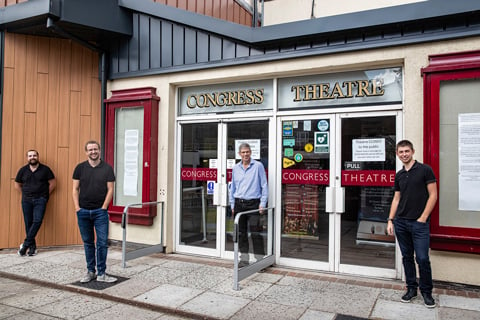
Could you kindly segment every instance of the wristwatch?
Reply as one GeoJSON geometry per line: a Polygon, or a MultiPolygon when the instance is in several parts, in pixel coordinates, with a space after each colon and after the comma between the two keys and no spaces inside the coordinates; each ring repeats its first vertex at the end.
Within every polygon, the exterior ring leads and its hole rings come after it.
{"type": "Polygon", "coordinates": [[[394,219],[392,218],[388,218],[387,221],[392,221],[392,223],[394,219]]]}

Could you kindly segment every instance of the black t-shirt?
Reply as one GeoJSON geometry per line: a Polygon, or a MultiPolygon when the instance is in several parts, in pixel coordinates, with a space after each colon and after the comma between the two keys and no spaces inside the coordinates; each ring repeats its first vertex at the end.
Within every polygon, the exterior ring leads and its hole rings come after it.
{"type": "Polygon", "coordinates": [[[436,182],[435,176],[430,166],[415,161],[412,167],[407,172],[404,167],[399,171],[397,173],[395,177],[395,192],[400,191],[400,200],[397,208],[396,217],[414,220],[418,219],[421,215],[426,205],[429,196],[427,186],[428,184],[436,182]]]}
{"type": "Polygon", "coordinates": [[[115,177],[114,172],[111,166],[103,161],[102,161],[95,167],[91,166],[87,160],[77,165],[73,173],[73,180],[79,180],[79,206],[84,209],[91,210],[101,208],[105,200],[107,193],[107,182],[115,182],[115,177]]]}
{"type": "Polygon", "coordinates": [[[25,165],[19,170],[15,179],[15,182],[22,184],[22,195],[23,199],[31,199],[43,197],[47,199],[49,198],[49,182],[47,181],[54,179],[55,177],[51,169],[47,166],[40,163],[35,171],[32,171],[29,164],[25,165]]]}

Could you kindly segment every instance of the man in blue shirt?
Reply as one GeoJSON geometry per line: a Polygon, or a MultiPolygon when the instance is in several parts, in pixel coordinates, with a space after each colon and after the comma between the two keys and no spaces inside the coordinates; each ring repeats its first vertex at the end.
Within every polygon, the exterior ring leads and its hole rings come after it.
{"type": "Polygon", "coordinates": [[[242,143],[239,147],[239,154],[242,160],[234,166],[232,170],[232,181],[230,187],[230,201],[233,218],[238,213],[246,211],[259,209],[259,213],[243,215],[239,221],[239,238],[240,266],[248,265],[248,253],[249,249],[248,234],[248,229],[250,229],[254,252],[256,256],[265,256],[263,237],[261,233],[263,230],[263,216],[268,200],[268,189],[265,169],[262,163],[251,158],[251,146],[247,143],[242,143]]]}

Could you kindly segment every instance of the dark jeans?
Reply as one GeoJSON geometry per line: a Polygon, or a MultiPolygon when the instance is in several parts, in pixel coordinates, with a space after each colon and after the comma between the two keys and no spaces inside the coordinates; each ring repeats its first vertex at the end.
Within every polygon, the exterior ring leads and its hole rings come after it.
{"type": "Polygon", "coordinates": [[[41,196],[40,198],[28,199],[22,199],[22,207],[24,219],[26,233],[26,237],[23,243],[24,247],[29,247],[36,248],[36,242],[35,238],[42,224],[46,208],[47,199],[41,196]]]}
{"type": "MultiPolygon", "coordinates": [[[[239,222],[239,251],[241,256],[240,259],[244,261],[248,261],[249,245],[248,232],[250,232],[253,248],[254,255],[263,256],[265,255],[264,242],[264,237],[262,237],[264,217],[257,212],[241,216],[239,222]]],[[[237,214],[245,211],[254,210],[258,210],[260,202],[260,200],[251,200],[246,202],[242,202],[236,199],[234,209],[236,215],[237,214]]]]}
{"type": "Polygon", "coordinates": [[[407,288],[417,289],[419,286],[421,293],[432,293],[433,286],[431,266],[429,256],[429,249],[430,237],[429,222],[425,223],[420,223],[415,220],[411,220],[398,218],[394,220],[395,233],[400,247],[405,275],[407,288]],[[414,255],[419,268],[419,283],[417,283],[414,255]]]}
{"type": "Polygon", "coordinates": [[[97,268],[98,275],[105,275],[108,246],[109,218],[107,210],[99,208],[94,210],[80,209],[77,213],[78,224],[80,232],[84,245],[85,255],[88,272],[94,272],[97,268]],[[96,247],[95,244],[95,233],[96,235],[96,247]]]}

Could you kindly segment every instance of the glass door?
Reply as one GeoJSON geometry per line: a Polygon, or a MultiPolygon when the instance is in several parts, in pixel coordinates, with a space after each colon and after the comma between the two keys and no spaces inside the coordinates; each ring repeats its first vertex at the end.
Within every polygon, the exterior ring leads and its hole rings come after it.
{"type": "Polygon", "coordinates": [[[181,164],[180,173],[180,186],[177,197],[179,210],[177,234],[178,234],[177,249],[184,252],[212,255],[218,255],[217,237],[218,233],[217,223],[218,219],[217,209],[213,202],[213,187],[217,180],[217,163],[219,155],[219,122],[181,124],[181,140],[180,149],[181,164]]]}
{"type": "Polygon", "coordinates": [[[327,191],[331,183],[330,179],[332,166],[332,157],[335,153],[335,144],[331,140],[335,131],[334,118],[329,116],[301,120],[294,118],[281,121],[281,171],[280,240],[280,264],[324,270],[333,270],[333,262],[331,258],[333,254],[333,221],[326,205],[327,191]]]}
{"type": "Polygon", "coordinates": [[[280,264],[337,272],[377,276],[396,277],[395,269],[398,263],[396,259],[395,237],[386,235],[386,224],[391,201],[393,196],[393,185],[396,167],[395,146],[399,125],[400,117],[396,112],[384,113],[346,114],[329,115],[307,119],[284,119],[280,120],[281,132],[281,156],[280,227],[280,264]]]}
{"type": "Polygon", "coordinates": [[[233,219],[228,201],[228,185],[231,180],[232,167],[239,161],[238,148],[241,143],[246,142],[250,144],[252,151],[252,158],[263,163],[268,173],[269,120],[243,121],[223,121],[203,123],[185,123],[180,126],[181,143],[179,147],[181,162],[178,199],[178,224],[177,251],[181,252],[233,258],[233,219]]]}
{"type": "Polygon", "coordinates": [[[338,115],[337,139],[339,146],[336,156],[337,175],[335,179],[344,195],[343,212],[340,213],[340,221],[336,226],[338,230],[336,240],[340,242],[336,254],[338,270],[343,273],[361,274],[374,276],[395,277],[396,260],[395,237],[387,234],[387,221],[394,192],[393,188],[396,169],[396,156],[397,126],[400,117],[395,113],[369,114],[358,115],[338,115]]]}

